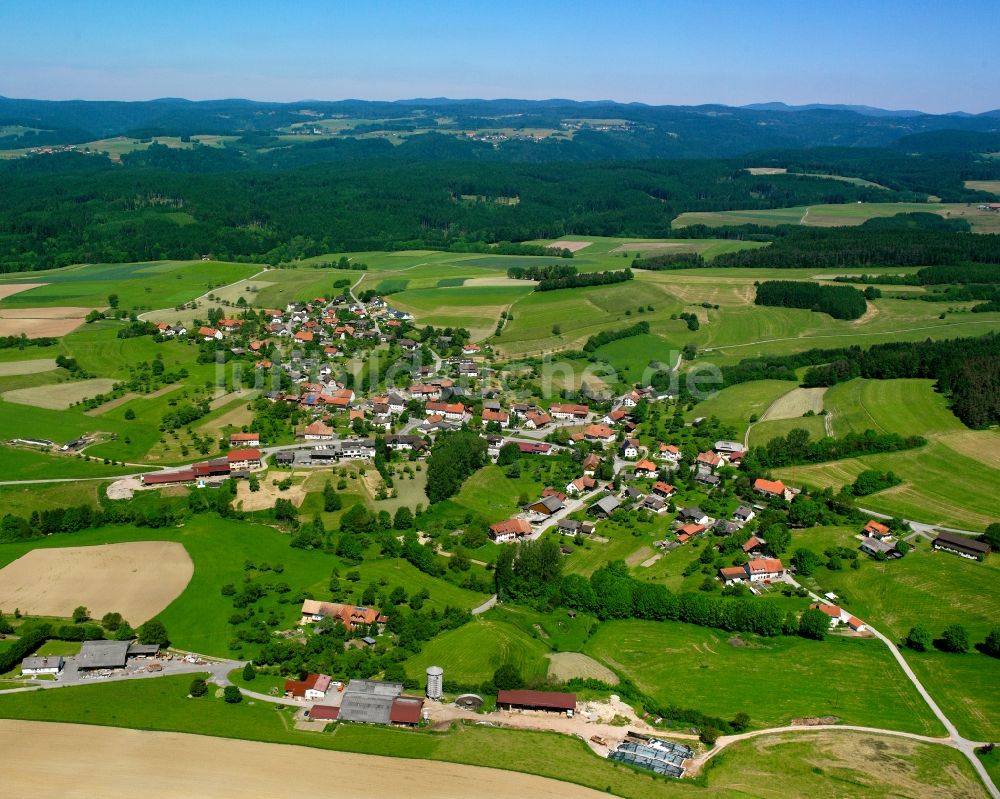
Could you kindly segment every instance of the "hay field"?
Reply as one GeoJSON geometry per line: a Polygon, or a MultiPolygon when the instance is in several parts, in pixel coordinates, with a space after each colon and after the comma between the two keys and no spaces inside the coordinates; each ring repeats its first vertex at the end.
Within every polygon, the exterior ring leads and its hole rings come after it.
{"type": "Polygon", "coordinates": [[[184,590],[194,574],[193,562],[181,543],[161,541],[145,541],[93,546],[32,550],[0,570],[0,608],[9,609],[17,608],[32,615],[69,617],[77,606],[84,605],[96,619],[108,612],[120,612],[132,625],[137,625],[160,613],[184,590]]]}
{"type": "Polygon", "coordinates": [[[810,410],[817,413],[823,410],[823,404],[826,387],[818,388],[796,388],[783,395],[773,402],[763,415],[760,420],[765,421],[797,418],[801,417],[810,410]]]}
{"type": "Polygon", "coordinates": [[[57,368],[55,359],[38,359],[0,363],[0,377],[4,377],[22,375],[51,371],[57,368]]]}
{"type": "MultiPolygon", "coordinates": [[[[63,307],[29,308],[14,309],[10,308],[0,309],[0,336],[16,336],[24,333],[28,338],[51,337],[59,337],[70,333],[82,324],[90,308],[67,306],[63,307]]],[[[30,286],[13,286],[20,291],[30,286]]]]}
{"type": "Polygon", "coordinates": [[[998,195],[1000,195],[1000,180],[967,180],[964,184],[966,188],[982,191],[998,195]]]}
{"type": "Polygon", "coordinates": [[[95,378],[93,379],[10,390],[0,395],[5,401],[55,410],[64,410],[69,408],[73,403],[110,391],[117,381],[107,378],[95,378]]]}
{"type": "Polygon", "coordinates": [[[519,799],[525,795],[545,799],[587,799],[603,795],[591,789],[525,774],[448,763],[328,751],[178,733],[164,733],[45,722],[1,721],[0,742],[5,753],[4,784],[9,795],[47,797],[80,795],[81,775],[91,773],[94,763],[102,763],[99,794],[104,799],[133,799],[137,784],[153,794],[197,796],[201,799],[269,799],[282,796],[329,796],[334,783],[337,799],[366,799],[373,796],[406,796],[416,799],[463,799],[488,793],[494,799],[519,799]]]}
{"type": "Polygon", "coordinates": [[[559,652],[546,655],[550,662],[548,673],[550,677],[565,681],[573,678],[596,679],[611,685],[616,685],[620,682],[618,676],[610,669],[601,663],[588,656],[581,653],[567,652],[559,652]]]}
{"type": "Polygon", "coordinates": [[[0,284],[0,300],[18,293],[47,285],[44,283],[22,283],[18,284],[0,284]]]}

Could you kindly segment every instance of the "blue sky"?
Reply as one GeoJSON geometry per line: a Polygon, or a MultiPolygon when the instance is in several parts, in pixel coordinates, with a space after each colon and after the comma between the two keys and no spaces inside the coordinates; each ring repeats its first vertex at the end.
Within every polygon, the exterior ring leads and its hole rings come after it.
{"type": "Polygon", "coordinates": [[[768,0],[661,2],[523,1],[343,0],[279,2],[208,0],[155,3],[133,0],[19,2],[0,2],[0,95],[54,99],[147,99],[169,95],[197,99],[241,97],[264,100],[331,99],[393,99],[430,96],[606,99],[664,104],[745,103],[767,101],[853,103],[941,112],[955,110],[977,112],[1000,107],[1000,10],[995,1],[866,0],[772,2],[768,0]]]}

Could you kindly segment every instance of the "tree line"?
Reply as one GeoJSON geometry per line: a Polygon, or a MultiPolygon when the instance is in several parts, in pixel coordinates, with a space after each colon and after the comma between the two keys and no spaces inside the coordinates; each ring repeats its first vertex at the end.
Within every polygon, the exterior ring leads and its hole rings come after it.
{"type": "Polygon", "coordinates": [[[650,329],[650,324],[646,321],[641,321],[629,327],[616,330],[607,330],[591,336],[587,340],[583,347],[583,351],[587,353],[593,352],[602,346],[617,340],[641,335],[648,334],[650,329]]]}
{"type": "Polygon", "coordinates": [[[813,441],[808,431],[801,428],[794,428],[786,436],[772,438],[765,446],[751,447],[743,461],[744,468],[753,473],[780,467],[829,461],[875,453],[895,452],[925,446],[928,440],[920,436],[903,436],[893,433],[878,433],[870,428],[861,434],[850,433],[842,438],[825,437],[813,441]]]}
{"type": "Polygon", "coordinates": [[[864,294],[856,288],[849,286],[828,286],[813,282],[797,281],[767,281],[757,286],[755,304],[764,306],[802,308],[824,313],[838,319],[858,319],[867,311],[867,302],[864,294]]]}
{"type": "Polygon", "coordinates": [[[643,258],[639,257],[633,260],[631,265],[633,269],[638,269],[650,271],[675,270],[683,269],[700,268],[707,266],[707,261],[698,253],[692,252],[684,253],[670,253],[643,258]]]}
{"type": "Polygon", "coordinates": [[[546,279],[541,280],[535,287],[534,291],[541,292],[569,288],[577,288],[593,286],[611,285],[628,281],[634,279],[634,274],[627,268],[623,270],[581,273],[546,279]]]}
{"type": "Polygon", "coordinates": [[[539,281],[564,278],[576,275],[578,271],[575,266],[554,264],[532,266],[515,266],[508,269],[507,274],[509,278],[521,280],[534,280],[539,281]]]}

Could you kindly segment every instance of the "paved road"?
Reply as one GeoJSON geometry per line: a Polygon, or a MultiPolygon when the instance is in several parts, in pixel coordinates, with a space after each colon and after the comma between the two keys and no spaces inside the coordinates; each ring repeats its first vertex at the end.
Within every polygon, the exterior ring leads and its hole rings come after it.
{"type": "MultiPolygon", "coordinates": [[[[363,281],[365,274],[362,274],[354,284],[349,287],[349,294],[353,301],[358,305],[363,305],[354,293],[355,288],[363,281]]],[[[382,332],[377,320],[375,317],[370,317],[376,331],[381,338],[382,332]]]]}
{"type": "MultiPolygon", "coordinates": [[[[977,537],[983,534],[979,532],[920,522],[908,519],[904,519],[905,522],[910,525],[914,532],[931,537],[936,537],[937,531],[945,531],[957,534],[977,537]]],[[[887,519],[893,518],[890,515],[863,508],[858,508],[859,511],[870,515],[876,518],[887,519]]]]}
{"type": "Polygon", "coordinates": [[[479,615],[496,606],[498,599],[497,595],[494,594],[482,604],[471,611],[472,615],[479,615]]]}

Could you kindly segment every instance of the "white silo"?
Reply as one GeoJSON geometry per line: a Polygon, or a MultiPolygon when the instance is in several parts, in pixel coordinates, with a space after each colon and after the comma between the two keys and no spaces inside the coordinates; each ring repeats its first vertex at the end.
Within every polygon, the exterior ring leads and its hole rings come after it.
{"type": "Polygon", "coordinates": [[[443,680],[443,669],[438,666],[431,666],[426,669],[427,686],[426,691],[427,697],[436,700],[440,700],[442,696],[443,680]]]}

